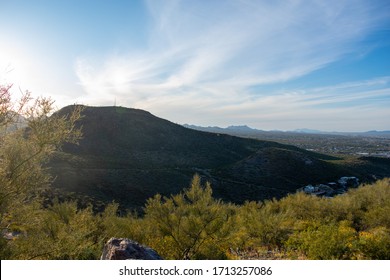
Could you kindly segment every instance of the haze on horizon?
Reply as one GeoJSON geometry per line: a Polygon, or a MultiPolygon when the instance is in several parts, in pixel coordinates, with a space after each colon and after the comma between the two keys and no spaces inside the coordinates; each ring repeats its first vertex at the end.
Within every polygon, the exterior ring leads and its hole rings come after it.
{"type": "Polygon", "coordinates": [[[33,95],[52,96],[59,108],[74,103],[97,106],[114,105],[143,109],[174,122],[208,126],[247,125],[254,128],[268,130],[292,130],[303,127],[327,131],[346,131],[390,130],[390,2],[385,0],[291,1],[212,0],[208,1],[154,0],[114,1],[0,0],[0,84],[12,84],[16,96],[20,89],[32,91],[33,95]]]}

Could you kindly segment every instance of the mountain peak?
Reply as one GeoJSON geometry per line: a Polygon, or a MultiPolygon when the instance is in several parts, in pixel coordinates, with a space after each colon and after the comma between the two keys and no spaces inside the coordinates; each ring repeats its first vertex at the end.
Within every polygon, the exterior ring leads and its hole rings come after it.
{"type": "Polygon", "coordinates": [[[301,133],[316,134],[318,134],[325,133],[319,130],[304,128],[300,128],[302,129],[297,129],[292,132],[301,133]]]}
{"type": "Polygon", "coordinates": [[[233,125],[229,126],[225,129],[230,130],[234,130],[247,131],[251,131],[255,130],[255,129],[248,127],[250,126],[244,125],[233,125]]]}

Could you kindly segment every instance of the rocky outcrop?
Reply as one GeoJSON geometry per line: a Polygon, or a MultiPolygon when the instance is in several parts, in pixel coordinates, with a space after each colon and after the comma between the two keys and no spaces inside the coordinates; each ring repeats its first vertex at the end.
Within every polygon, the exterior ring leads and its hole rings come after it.
{"type": "Polygon", "coordinates": [[[131,259],[140,260],[163,260],[157,253],[157,252],[150,248],[142,245],[132,240],[125,238],[111,238],[105,245],[103,249],[103,254],[102,252],[101,260],[127,260],[131,259]]]}

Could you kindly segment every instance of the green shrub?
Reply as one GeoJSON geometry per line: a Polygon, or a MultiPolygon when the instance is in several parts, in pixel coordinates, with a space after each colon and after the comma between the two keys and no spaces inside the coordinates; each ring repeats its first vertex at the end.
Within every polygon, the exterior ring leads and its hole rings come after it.
{"type": "Polygon", "coordinates": [[[240,217],[241,225],[245,232],[242,237],[245,241],[245,247],[265,247],[269,250],[281,249],[284,242],[288,237],[289,230],[287,226],[287,214],[280,212],[274,210],[275,202],[268,201],[264,203],[259,203],[251,202],[247,203],[241,207],[238,213],[240,217]]]}
{"type": "Polygon", "coordinates": [[[323,224],[314,222],[307,225],[306,230],[298,231],[291,235],[286,243],[289,253],[297,256],[302,255],[310,259],[324,260],[341,259],[350,259],[354,258],[355,252],[355,244],[357,240],[357,232],[351,227],[347,221],[344,221],[339,223],[323,224]]]}
{"type": "Polygon", "coordinates": [[[372,229],[367,232],[359,232],[359,240],[358,247],[361,258],[365,259],[388,260],[390,259],[390,232],[388,228],[382,227],[372,229]]]}
{"type": "Polygon", "coordinates": [[[192,259],[205,258],[207,259],[220,258],[227,249],[224,245],[226,241],[230,236],[231,229],[233,224],[231,223],[232,215],[227,206],[220,201],[213,199],[210,185],[207,183],[205,187],[202,186],[198,175],[194,175],[190,188],[178,195],[174,195],[169,198],[158,195],[148,201],[145,208],[145,222],[149,224],[153,233],[148,245],[153,247],[166,258],[179,259],[192,259]]]}

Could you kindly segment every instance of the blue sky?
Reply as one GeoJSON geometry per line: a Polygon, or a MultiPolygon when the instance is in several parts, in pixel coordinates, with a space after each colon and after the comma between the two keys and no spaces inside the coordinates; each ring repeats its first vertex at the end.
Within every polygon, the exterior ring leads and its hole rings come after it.
{"type": "Polygon", "coordinates": [[[20,89],[32,91],[34,96],[52,96],[59,108],[69,104],[79,103],[87,105],[117,105],[145,109],[160,117],[179,123],[223,126],[245,124],[255,128],[289,130],[299,128],[309,128],[332,131],[390,130],[390,2],[377,0],[299,1],[204,0],[194,1],[187,0],[113,1],[0,0],[0,83],[13,83],[16,96],[20,89]]]}

